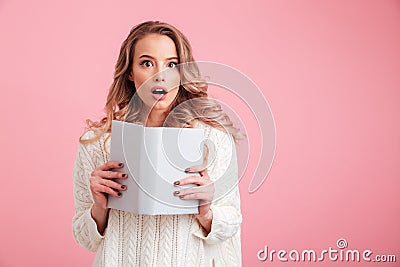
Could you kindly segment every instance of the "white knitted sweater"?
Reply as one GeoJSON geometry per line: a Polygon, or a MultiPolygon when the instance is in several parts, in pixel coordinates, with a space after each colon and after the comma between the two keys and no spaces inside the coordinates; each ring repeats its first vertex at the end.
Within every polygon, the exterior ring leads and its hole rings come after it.
{"type": "MultiPolygon", "coordinates": [[[[96,252],[94,266],[189,266],[241,266],[241,256],[240,227],[242,220],[240,209],[240,199],[238,185],[238,174],[236,150],[231,136],[217,129],[203,123],[198,122],[195,127],[204,128],[206,137],[215,144],[215,149],[209,150],[208,163],[208,174],[215,183],[215,193],[214,200],[211,206],[213,217],[211,232],[207,234],[193,215],[143,215],[112,209],[110,210],[107,227],[103,236],[98,233],[96,224],[90,213],[93,201],[89,185],[90,174],[94,169],[108,161],[110,148],[110,138],[104,143],[109,134],[104,134],[99,141],[85,145],[79,144],[73,171],[73,176],[75,211],[72,225],[74,238],[81,246],[90,251],[96,252]]],[[[87,131],[81,139],[86,139],[94,136],[93,131],[87,131]]]]}

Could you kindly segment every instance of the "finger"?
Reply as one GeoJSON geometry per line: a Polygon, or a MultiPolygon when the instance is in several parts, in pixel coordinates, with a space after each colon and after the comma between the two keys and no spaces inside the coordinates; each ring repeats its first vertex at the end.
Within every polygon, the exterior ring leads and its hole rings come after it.
{"type": "Polygon", "coordinates": [[[174,191],[174,195],[177,196],[192,194],[197,193],[208,193],[213,194],[214,191],[210,184],[207,185],[194,187],[190,188],[182,189],[174,191]]]}
{"type": "Polygon", "coordinates": [[[174,195],[177,196],[182,196],[192,194],[199,193],[203,193],[208,191],[203,187],[193,187],[191,188],[183,189],[174,191],[174,195]]]}
{"type": "Polygon", "coordinates": [[[97,168],[97,170],[105,171],[115,168],[123,168],[124,164],[122,162],[112,161],[107,161],[109,162],[105,162],[107,163],[97,168]]]}
{"type": "Polygon", "coordinates": [[[197,165],[186,168],[185,171],[186,173],[201,172],[207,168],[207,165],[203,164],[199,165],[197,165]]]}
{"type": "Polygon", "coordinates": [[[212,195],[211,197],[209,193],[198,192],[198,193],[189,194],[187,195],[183,195],[179,196],[180,199],[185,200],[202,200],[202,205],[209,204],[210,204],[212,200],[212,195]]]}
{"type": "Polygon", "coordinates": [[[98,184],[93,186],[94,192],[105,193],[113,196],[118,198],[122,196],[122,193],[115,190],[107,186],[100,184],[98,184]]]}
{"type": "Polygon", "coordinates": [[[129,175],[123,172],[118,172],[109,170],[107,171],[99,171],[95,174],[98,176],[102,178],[109,179],[116,179],[114,178],[122,179],[126,179],[128,176],[129,175]]]}
{"type": "Polygon", "coordinates": [[[118,190],[125,190],[127,189],[126,185],[121,184],[113,181],[111,180],[105,179],[101,179],[100,181],[100,185],[101,184],[105,186],[118,190]]]}
{"type": "Polygon", "coordinates": [[[202,185],[209,183],[207,182],[209,181],[200,176],[192,176],[179,180],[175,181],[174,184],[176,186],[180,185],[181,186],[189,184],[193,184],[202,185]]]}
{"type": "Polygon", "coordinates": [[[206,177],[208,178],[206,179],[209,179],[208,175],[208,171],[206,167],[205,169],[204,169],[200,171],[199,172],[201,176],[206,177]]]}

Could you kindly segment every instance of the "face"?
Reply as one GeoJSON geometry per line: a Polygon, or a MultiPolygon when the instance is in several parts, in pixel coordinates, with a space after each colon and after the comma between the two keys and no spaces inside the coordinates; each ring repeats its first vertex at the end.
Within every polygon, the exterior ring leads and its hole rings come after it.
{"type": "Polygon", "coordinates": [[[179,62],[175,45],[172,39],[167,36],[158,34],[150,34],[136,42],[134,51],[132,70],[129,79],[134,82],[138,95],[145,104],[153,110],[167,111],[177,94],[180,82],[180,77],[178,69],[176,66],[179,62]]]}

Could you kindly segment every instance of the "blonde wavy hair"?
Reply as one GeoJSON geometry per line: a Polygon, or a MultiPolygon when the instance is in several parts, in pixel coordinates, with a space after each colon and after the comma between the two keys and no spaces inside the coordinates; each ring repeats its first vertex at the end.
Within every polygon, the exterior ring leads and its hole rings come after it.
{"type": "Polygon", "coordinates": [[[171,127],[193,127],[196,120],[197,120],[216,128],[232,134],[235,143],[246,136],[234,127],[229,117],[222,109],[220,104],[215,100],[208,97],[207,90],[208,86],[207,83],[201,80],[199,71],[192,54],[192,49],[187,38],[177,29],[171,25],[163,22],[155,21],[148,21],[137,25],[130,32],[128,36],[122,44],[117,62],[115,67],[114,80],[109,90],[106,103],[104,110],[106,115],[99,121],[86,120],[86,125],[85,132],[91,130],[96,134],[93,138],[83,140],[81,135],[80,143],[85,144],[94,142],[100,139],[103,134],[111,132],[111,125],[113,120],[125,121],[139,123],[145,125],[145,118],[142,116],[146,106],[137,95],[134,83],[128,78],[131,71],[136,42],[149,34],[159,34],[167,36],[172,39],[175,44],[177,50],[181,80],[177,95],[171,104],[167,118],[162,126],[171,127]]]}

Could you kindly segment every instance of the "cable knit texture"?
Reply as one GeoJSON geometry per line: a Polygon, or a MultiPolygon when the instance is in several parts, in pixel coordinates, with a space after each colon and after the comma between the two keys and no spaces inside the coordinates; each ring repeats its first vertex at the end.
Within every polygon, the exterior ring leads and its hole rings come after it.
{"type": "MultiPolygon", "coordinates": [[[[201,122],[197,122],[195,127],[204,128],[207,140],[215,145],[209,147],[207,163],[209,176],[215,183],[215,195],[211,208],[213,215],[211,231],[207,234],[194,215],[142,215],[118,210],[110,209],[107,227],[103,235],[98,233],[96,224],[91,215],[90,211],[93,204],[89,181],[91,172],[96,168],[104,164],[109,160],[110,142],[110,137],[104,146],[104,142],[109,134],[104,134],[99,141],[85,145],[79,144],[73,171],[73,176],[75,211],[72,223],[74,240],[84,248],[96,253],[93,266],[190,266],[241,266],[241,256],[240,227],[242,220],[240,209],[240,198],[238,186],[238,175],[236,151],[232,136],[201,122]]],[[[82,138],[86,139],[94,136],[93,131],[87,131],[82,138]]]]}

